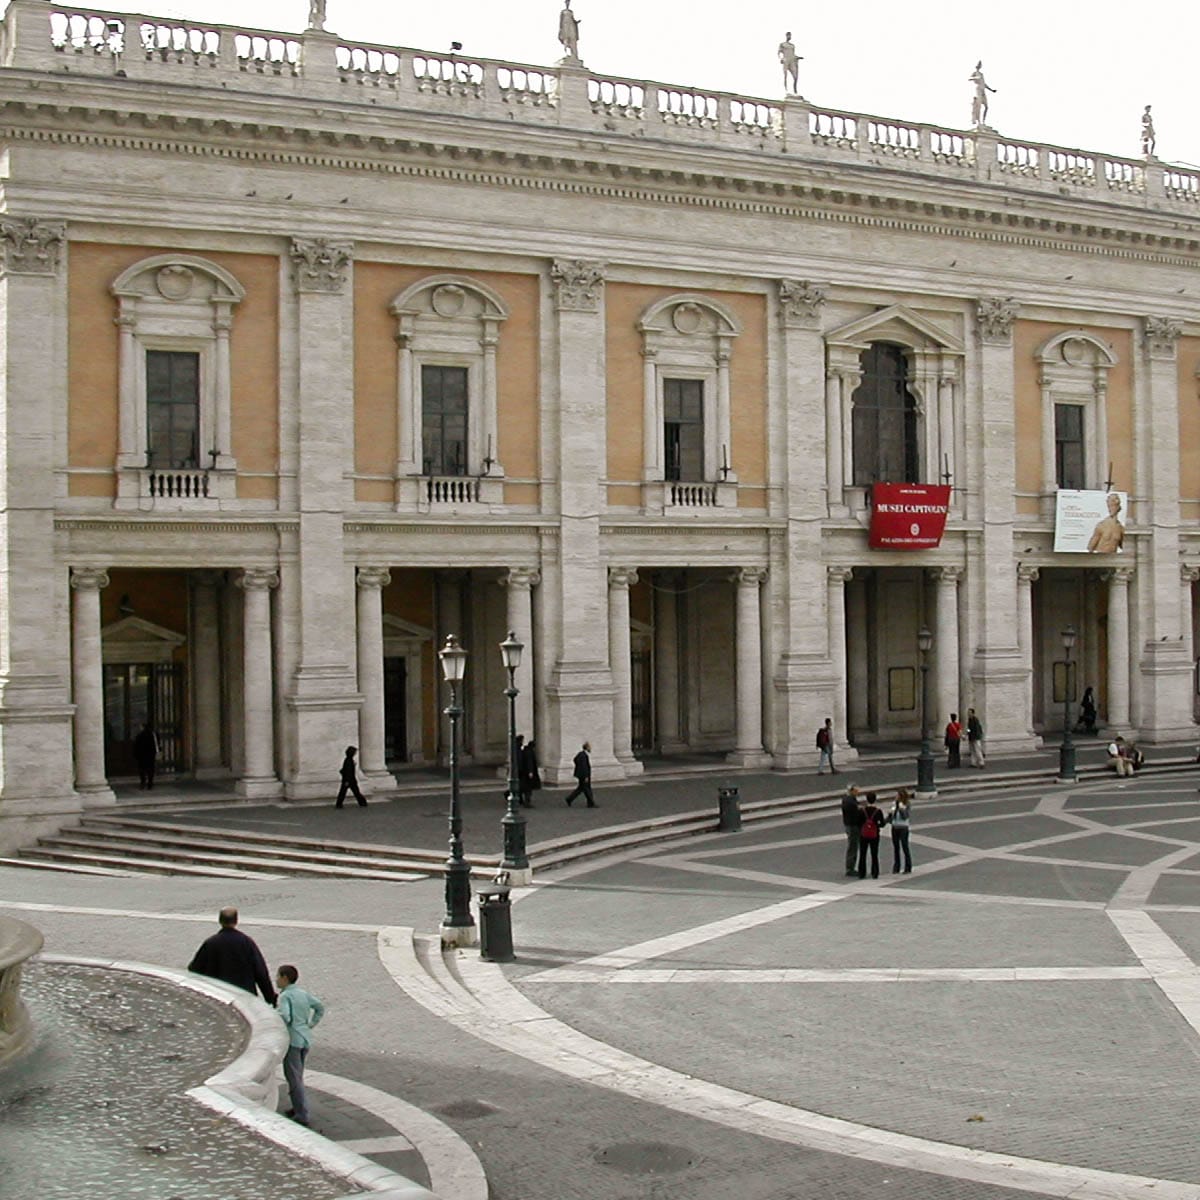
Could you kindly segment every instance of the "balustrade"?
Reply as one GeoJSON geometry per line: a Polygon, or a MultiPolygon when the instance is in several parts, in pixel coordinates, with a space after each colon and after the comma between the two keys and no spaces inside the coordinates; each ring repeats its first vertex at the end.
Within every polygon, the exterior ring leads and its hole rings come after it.
{"type": "Polygon", "coordinates": [[[876,152],[907,158],[917,158],[920,154],[920,131],[913,127],[872,119],[867,121],[867,143],[876,152]]]}
{"type": "Polygon", "coordinates": [[[688,483],[672,482],[667,485],[667,502],[670,507],[718,507],[718,488],[716,484],[708,483],[688,483]]]}
{"type": "Polygon", "coordinates": [[[426,499],[430,506],[443,505],[472,504],[481,502],[481,484],[478,478],[463,476],[431,477],[426,480],[426,499]]]}
{"type": "Polygon", "coordinates": [[[154,469],[143,472],[144,494],[154,499],[175,500],[200,500],[209,498],[209,472],[202,470],[161,470],[154,469]]]}
{"type": "Polygon", "coordinates": [[[812,111],[809,116],[810,136],[814,144],[838,148],[857,148],[858,122],[856,118],[850,115],[825,111],[812,111]]]}
{"type": "Polygon", "coordinates": [[[658,110],[664,124],[716,130],[719,119],[719,101],[716,95],[682,89],[670,88],[659,85],[656,89],[658,110]]]}
{"type": "Polygon", "coordinates": [[[400,52],[367,46],[338,45],[335,54],[340,81],[394,89],[398,86],[401,67],[400,52]]]}
{"type": "Polygon", "coordinates": [[[1017,143],[999,142],[996,145],[996,165],[1001,172],[1034,179],[1040,175],[1040,156],[1037,147],[1017,143]]]}
{"type": "Polygon", "coordinates": [[[480,98],[483,94],[484,68],[481,62],[454,57],[437,57],[416,53],[410,57],[411,71],[418,92],[442,95],[480,98]]]}
{"type": "Polygon", "coordinates": [[[592,78],[588,82],[588,96],[592,112],[610,118],[643,119],[645,114],[645,85],[619,80],[592,78]]]}

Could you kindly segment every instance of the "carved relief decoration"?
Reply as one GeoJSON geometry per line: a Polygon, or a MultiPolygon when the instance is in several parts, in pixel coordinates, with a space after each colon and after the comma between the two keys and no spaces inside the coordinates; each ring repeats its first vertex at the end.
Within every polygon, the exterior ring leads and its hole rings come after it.
{"type": "Polygon", "coordinates": [[[551,278],[555,288],[555,298],[557,307],[562,310],[589,312],[598,311],[605,275],[605,266],[601,262],[576,259],[561,259],[554,261],[551,267],[551,278]]]}
{"type": "Polygon", "coordinates": [[[983,297],[976,300],[976,313],[980,336],[985,343],[996,344],[1009,344],[1011,340],[1012,325],[1017,315],[1019,305],[1013,298],[983,297]]]}
{"type": "Polygon", "coordinates": [[[1145,346],[1151,358],[1174,358],[1176,350],[1176,343],[1182,332],[1182,322],[1172,318],[1147,316],[1143,319],[1145,346]]]}
{"type": "Polygon", "coordinates": [[[54,275],[58,269],[61,249],[66,237],[65,222],[40,220],[34,217],[0,217],[0,238],[3,244],[3,274],[54,275]]]}
{"type": "Polygon", "coordinates": [[[807,281],[780,279],[777,284],[781,314],[784,324],[808,327],[818,327],[822,307],[826,299],[826,293],[824,289],[807,281]]]}
{"type": "Polygon", "coordinates": [[[295,268],[295,285],[298,292],[338,293],[344,290],[353,252],[353,244],[324,238],[309,239],[293,239],[290,254],[295,268]]]}

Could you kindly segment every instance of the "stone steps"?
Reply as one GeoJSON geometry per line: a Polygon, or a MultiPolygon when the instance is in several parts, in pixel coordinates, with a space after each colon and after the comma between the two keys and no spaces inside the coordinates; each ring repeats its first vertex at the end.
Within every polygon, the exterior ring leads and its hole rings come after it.
{"type": "Polygon", "coordinates": [[[253,879],[278,879],[278,873],[240,869],[232,866],[222,867],[205,866],[198,863],[173,861],[156,857],[132,858],[119,852],[106,852],[101,849],[90,850],[39,846],[22,852],[18,861],[22,866],[35,867],[57,866],[68,869],[75,867],[93,868],[98,866],[115,867],[123,874],[184,875],[253,879]]]}

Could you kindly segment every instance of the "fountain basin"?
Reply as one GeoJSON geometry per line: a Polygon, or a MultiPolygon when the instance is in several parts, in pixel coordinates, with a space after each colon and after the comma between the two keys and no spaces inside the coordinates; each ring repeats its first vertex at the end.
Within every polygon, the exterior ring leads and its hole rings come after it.
{"type": "Polygon", "coordinates": [[[26,1052],[33,1043],[33,1028],[29,1013],[21,996],[21,981],[25,962],[41,950],[44,938],[38,930],[25,922],[0,915],[0,1065],[6,1064],[26,1052]]]}

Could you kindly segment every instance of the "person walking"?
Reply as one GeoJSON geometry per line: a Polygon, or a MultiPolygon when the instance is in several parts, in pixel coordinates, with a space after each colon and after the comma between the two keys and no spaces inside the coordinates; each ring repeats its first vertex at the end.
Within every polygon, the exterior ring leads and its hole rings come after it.
{"type": "Polygon", "coordinates": [[[831,775],[837,773],[833,758],[834,742],[831,718],[827,717],[823,726],[818,729],[816,736],[816,746],[819,751],[819,761],[817,775],[825,774],[824,769],[827,761],[831,775]]]}
{"type": "Polygon", "coordinates": [[[146,722],[135,737],[133,743],[133,754],[139,774],[139,787],[145,791],[153,788],[157,758],[159,754],[159,744],[151,722],[146,722]]]}
{"type": "Polygon", "coordinates": [[[986,764],[984,749],[984,730],[974,708],[970,708],[968,712],[967,727],[967,735],[969,747],[969,763],[971,767],[983,768],[986,764]]]}
{"type": "Polygon", "coordinates": [[[847,840],[845,859],[845,875],[849,877],[856,876],[859,850],[860,831],[863,820],[858,787],[853,785],[848,787],[843,797],[841,806],[843,826],[847,840]]]}
{"type": "Polygon", "coordinates": [[[1095,735],[1097,731],[1097,706],[1093,687],[1089,686],[1085,689],[1081,702],[1079,723],[1080,731],[1088,734],[1095,735]]]}
{"type": "Polygon", "coordinates": [[[291,1106],[285,1115],[302,1125],[309,1126],[309,1112],[304,1082],[305,1063],[312,1038],[312,1031],[325,1014],[324,1005],[316,996],[298,986],[298,972],[295,966],[286,964],[279,967],[276,980],[279,990],[276,1008],[288,1031],[289,1045],[283,1063],[284,1073],[288,1088],[291,1106]]]}
{"type": "Polygon", "coordinates": [[[866,795],[866,802],[862,809],[862,824],[859,831],[859,848],[857,870],[857,877],[861,879],[865,878],[868,853],[871,859],[871,877],[878,880],[879,872],[878,856],[881,827],[884,821],[883,813],[877,805],[877,794],[869,791],[866,795]]]}
{"type": "Polygon", "coordinates": [[[518,779],[519,801],[522,807],[533,808],[532,793],[542,787],[542,781],[540,775],[540,765],[537,758],[534,740],[526,742],[518,734],[518,779]]]}
{"type": "Polygon", "coordinates": [[[345,756],[340,771],[341,783],[337,797],[335,807],[339,809],[343,807],[347,791],[353,792],[359,806],[366,806],[367,802],[359,788],[356,773],[356,759],[357,750],[356,746],[348,746],[345,751],[345,756]]]}
{"type": "Polygon", "coordinates": [[[944,744],[947,751],[947,768],[959,768],[961,764],[960,749],[962,733],[962,727],[957,718],[957,713],[952,712],[945,730],[944,744]]]}
{"type": "Polygon", "coordinates": [[[573,792],[565,798],[566,806],[571,806],[576,798],[582,794],[586,799],[588,807],[598,807],[595,802],[591,786],[590,743],[585,742],[580,750],[573,759],[574,775],[577,781],[577,785],[573,792]]]}
{"type": "Polygon", "coordinates": [[[254,994],[257,989],[268,1004],[274,1005],[277,997],[263,956],[254,940],[238,929],[238,909],[230,906],[221,910],[218,918],[220,930],[203,942],[187,968],[191,972],[220,980],[254,994]]]}
{"type": "Polygon", "coordinates": [[[903,788],[898,790],[887,820],[891,828],[893,851],[893,873],[899,873],[901,869],[901,854],[904,860],[903,873],[911,873],[912,863],[910,848],[911,804],[911,793],[903,788]]]}

